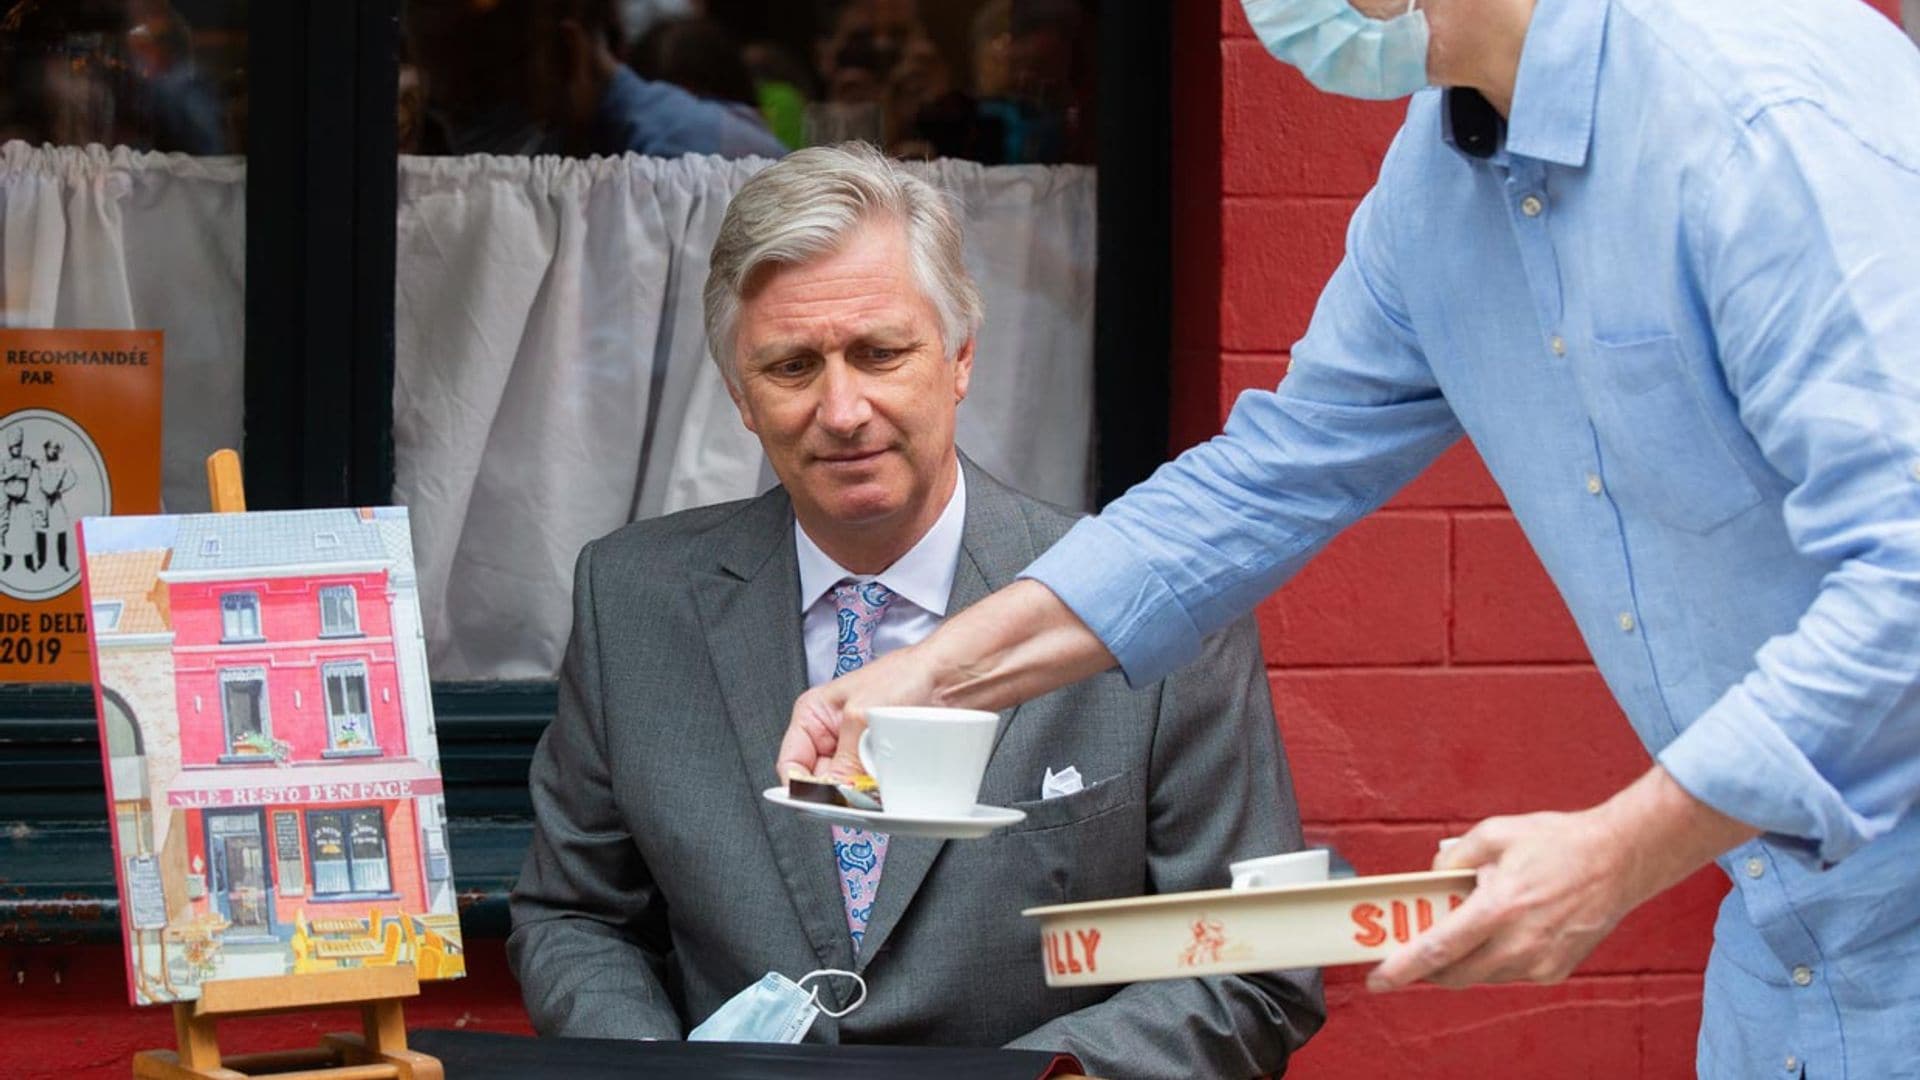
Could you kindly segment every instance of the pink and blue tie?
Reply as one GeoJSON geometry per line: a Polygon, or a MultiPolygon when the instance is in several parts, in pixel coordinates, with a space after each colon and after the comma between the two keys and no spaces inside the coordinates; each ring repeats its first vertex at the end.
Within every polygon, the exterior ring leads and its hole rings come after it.
{"type": "MultiPolygon", "coordinates": [[[[888,834],[835,825],[832,831],[833,846],[848,924],[855,952],[859,951],[874,905],[888,844],[888,834]]],[[[860,668],[873,656],[872,634],[896,595],[878,582],[845,582],[832,589],[838,623],[836,677],[860,668]]]]}

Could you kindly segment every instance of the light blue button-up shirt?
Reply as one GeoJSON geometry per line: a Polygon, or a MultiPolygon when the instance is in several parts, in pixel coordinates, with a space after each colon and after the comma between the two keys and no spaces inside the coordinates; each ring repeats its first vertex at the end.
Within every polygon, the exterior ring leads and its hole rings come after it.
{"type": "Polygon", "coordinates": [[[1241,396],[1221,436],[1191,451],[1069,534],[1030,569],[1099,634],[1137,685],[1156,679],[1196,654],[1202,637],[1270,594],[1344,526],[1379,505],[1463,432],[1471,437],[1571,610],[1598,666],[1645,745],[1690,793],[1766,833],[1719,860],[1734,884],[1717,925],[1699,1053],[1704,1076],[1920,1076],[1920,546],[1920,54],[1861,0],[1538,0],[1506,125],[1473,93],[1417,94],[1374,189],[1352,218],[1347,251],[1279,388],[1241,396]]]}

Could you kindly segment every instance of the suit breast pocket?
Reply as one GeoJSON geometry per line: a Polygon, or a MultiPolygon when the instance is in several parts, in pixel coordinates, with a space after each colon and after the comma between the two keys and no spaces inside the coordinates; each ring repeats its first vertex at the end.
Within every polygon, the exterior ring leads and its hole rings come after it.
{"type": "Polygon", "coordinates": [[[1596,341],[1590,362],[1578,365],[1580,387],[1599,441],[1607,490],[1624,510],[1641,512],[1671,527],[1697,534],[1707,533],[1759,503],[1762,495],[1745,471],[1685,367],[1686,359],[1674,336],[1663,336],[1619,345],[1596,341]]]}
{"type": "Polygon", "coordinates": [[[1010,804],[1028,815],[1025,820],[996,834],[1002,855],[1028,875],[1052,903],[1136,895],[1144,890],[1146,879],[1145,808],[1143,795],[1130,772],[1104,781],[1071,795],[1010,804]]]}
{"type": "Polygon", "coordinates": [[[1078,792],[1049,799],[1039,799],[1012,803],[1009,807],[1027,814],[1023,821],[1008,827],[1007,833],[1029,832],[1070,826],[1120,807],[1139,796],[1131,781],[1131,774],[1122,774],[1099,782],[1078,792]]]}

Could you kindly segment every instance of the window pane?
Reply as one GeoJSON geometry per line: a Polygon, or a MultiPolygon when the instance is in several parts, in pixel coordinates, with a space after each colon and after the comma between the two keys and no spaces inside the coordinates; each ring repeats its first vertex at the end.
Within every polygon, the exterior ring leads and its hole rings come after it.
{"type": "Polygon", "coordinates": [[[203,459],[215,449],[241,445],[245,176],[247,0],[0,0],[0,147],[17,138],[0,167],[10,178],[0,189],[0,253],[7,266],[30,268],[18,281],[10,275],[0,325],[25,328],[160,330],[164,336],[162,378],[168,399],[160,447],[163,497],[168,510],[186,512],[209,508],[203,459]],[[44,236],[64,236],[62,258],[46,259],[35,254],[44,236]]]}
{"type": "Polygon", "coordinates": [[[1096,187],[1094,169],[1096,0],[852,0],[836,4],[743,0],[697,5],[701,19],[663,19],[675,5],[632,2],[587,5],[622,17],[589,25],[593,54],[615,73],[602,80],[554,50],[534,0],[409,0],[403,19],[396,287],[395,497],[413,513],[430,668],[439,679],[548,678],[568,638],[572,557],[581,545],[632,520],[760,493],[772,477],[757,439],[743,427],[707,352],[700,291],[724,206],[749,178],[786,149],[860,136],[911,159],[910,168],[963,208],[967,263],[987,303],[969,398],[959,413],[960,446],[983,468],[1016,487],[1057,504],[1091,508],[1096,187]]]}

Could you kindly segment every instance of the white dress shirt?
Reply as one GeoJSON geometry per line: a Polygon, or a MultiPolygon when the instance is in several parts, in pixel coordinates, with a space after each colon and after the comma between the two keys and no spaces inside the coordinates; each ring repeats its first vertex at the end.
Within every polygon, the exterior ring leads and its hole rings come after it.
{"type": "Polygon", "coordinates": [[[796,518],[794,529],[800,579],[800,598],[809,685],[818,685],[831,680],[838,655],[838,622],[831,590],[841,582],[877,580],[896,595],[873,633],[873,657],[878,658],[897,648],[920,642],[944,620],[960,551],[965,515],[965,475],[956,470],[956,485],[947,505],[929,531],[892,565],[877,575],[857,575],[841,567],[808,536],[796,518]]]}

